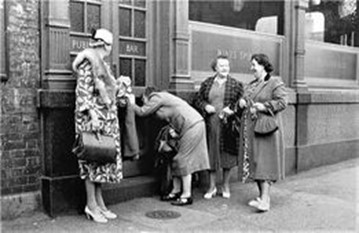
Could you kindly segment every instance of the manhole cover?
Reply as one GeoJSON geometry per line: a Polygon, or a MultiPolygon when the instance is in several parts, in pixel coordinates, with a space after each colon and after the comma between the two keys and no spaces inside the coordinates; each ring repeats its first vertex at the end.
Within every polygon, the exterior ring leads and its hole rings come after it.
{"type": "Polygon", "coordinates": [[[146,213],[145,215],[150,218],[157,219],[171,219],[178,218],[182,215],[179,212],[166,210],[157,210],[155,211],[151,211],[146,213]]]}

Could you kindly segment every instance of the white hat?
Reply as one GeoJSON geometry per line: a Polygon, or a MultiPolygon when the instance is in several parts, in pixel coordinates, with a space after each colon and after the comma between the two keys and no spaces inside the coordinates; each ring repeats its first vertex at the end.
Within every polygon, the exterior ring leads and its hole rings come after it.
{"type": "Polygon", "coordinates": [[[131,86],[131,82],[132,82],[130,77],[129,76],[125,76],[121,75],[118,79],[118,82],[122,83],[128,87],[129,86],[131,86]]]}
{"type": "MultiPolygon", "coordinates": [[[[113,36],[111,32],[106,29],[102,28],[100,28],[95,31],[92,37],[92,38],[98,42],[102,41],[103,42],[108,45],[112,45],[113,41],[113,36]]],[[[97,44],[96,42],[93,44],[97,44]]]]}

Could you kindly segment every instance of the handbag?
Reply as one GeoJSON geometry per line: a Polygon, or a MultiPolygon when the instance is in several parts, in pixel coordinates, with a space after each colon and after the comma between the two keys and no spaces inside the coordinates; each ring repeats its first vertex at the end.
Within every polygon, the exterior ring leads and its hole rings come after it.
{"type": "Polygon", "coordinates": [[[80,160],[84,160],[90,162],[94,162],[99,164],[114,163],[116,162],[116,156],[117,154],[115,140],[112,136],[102,135],[100,133],[88,132],[83,132],[78,135],[75,141],[72,151],[77,157],[80,160]]]}
{"type": "Polygon", "coordinates": [[[263,136],[272,134],[273,133],[278,130],[278,125],[274,116],[273,112],[270,109],[268,110],[269,114],[261,113],[260,112],[257,116],[257,119],[255,123],[254,130],[255,134],[263,136]]]}

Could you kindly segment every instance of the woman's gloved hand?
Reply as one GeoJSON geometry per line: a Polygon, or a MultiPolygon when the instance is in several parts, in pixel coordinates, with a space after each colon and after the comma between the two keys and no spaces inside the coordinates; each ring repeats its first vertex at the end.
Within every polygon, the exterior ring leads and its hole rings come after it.
{"type": "Polygon", "coordinates": [[[209,104],[208,103],[205,107],[205,111],[209,114],[212,114],[216,112],[216,111],[215,107],[209,104]]]}

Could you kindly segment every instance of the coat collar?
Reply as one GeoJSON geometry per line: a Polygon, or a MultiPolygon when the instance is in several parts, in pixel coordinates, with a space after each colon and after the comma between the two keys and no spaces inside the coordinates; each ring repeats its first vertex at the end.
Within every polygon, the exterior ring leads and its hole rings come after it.
{"type": "MultiPolygon", "coordinates": [[[[254,99],[262,90],[269,82],[270,78],[271,78],[270,74],[267,74],[264,79],[263,81],[260,81],[262,82],[257,85],[259,86],[257,86],[252,94],[252,98],[254,99]],[[267,81],[264,81],[265,79],[267,81]]],[[[256,80],[254,80],[249,83],[252,84],[256,82],[256,80]]]]}

